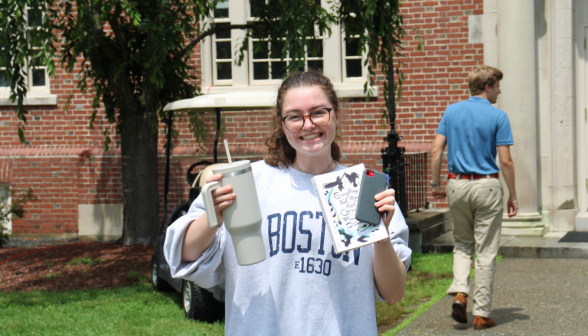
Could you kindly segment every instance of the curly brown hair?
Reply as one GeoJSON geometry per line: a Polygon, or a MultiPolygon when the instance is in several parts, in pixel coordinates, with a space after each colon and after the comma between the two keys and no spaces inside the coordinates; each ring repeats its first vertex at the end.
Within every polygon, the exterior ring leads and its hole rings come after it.
{"type": "MultiPolygon", "coordinates": [[[[291,75],[284,80],[278,90],[275,112],[271,119],[271,132],[265,139],[265,143],[268,148],[268,151],[264,158],[267,164],[275,167],[292,165],[296,157],[296,151],[290,144],[287,139],[282,127],[282,107],[284,98],[290,89],[304,87],[317,86],[321,88],[330,101],[338,118],[340,114],[339,101],[331,81],[321,73],[314,71],[306,71],[291,75]]],[[[336,141],[341,139],[341,130],[337,124],[335,139],[331,145],[331,155],[334,161],[339,161],[341,157],[341,151],[339,146],[336,141]]]]}

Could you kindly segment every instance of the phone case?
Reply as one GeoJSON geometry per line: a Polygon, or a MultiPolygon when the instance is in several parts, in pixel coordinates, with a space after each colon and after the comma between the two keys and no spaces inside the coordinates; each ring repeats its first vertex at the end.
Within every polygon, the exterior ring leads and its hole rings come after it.
{"type": "Polygon", "coordinates": [[[355,216],[357,220],[374,225],[379,225],[381,214],[374,205],[376,202],[374,196],[387,188],[387,175],[370,169],[365,169],[363,173],[355,216]]]}

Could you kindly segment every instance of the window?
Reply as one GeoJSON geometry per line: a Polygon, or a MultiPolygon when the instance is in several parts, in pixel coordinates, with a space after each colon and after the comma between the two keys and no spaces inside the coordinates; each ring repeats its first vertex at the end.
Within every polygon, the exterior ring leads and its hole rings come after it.
{"type": "MultiPolygon", "coordinates": [[[[33,57],[29,63],[26,75],[26,83],[28,88],[27,97],[25,100],[25,105],[57,105],[57,95],[50,95],[50,88],[47,67],[42,64],[39,58],[33,57]]],[[[42,11],[38,9],[27,7],[26,12],[27,36],[30,46],[33,50],[41,49],[41,44],[34,32],[40,28],[44,15],[42,11]]],[[[0,64],[0,105],[15,105],[7,98],[10,90],[10,83],[6,71],[5,64],[0,64]]]]}
{"type": "Polygon", "coordinates": [[[360,52],[359,35],[348,32],[342,34],[343,41],[342,42],[344,47],[342,48],[343,56],[343,69],[344,73],[343,75],[346,80],[350,80],[359,78],[363,80],[363,74],[364,70],[363,67],[363,58],[360,52]]]}
{"type": "MultiPolygon", "coordinates": [[[[214,60],[214,76],[216,84],[225,85],[231,85],[233,56],[232,48],[231,31],[214,34],[214,44],[212,56],[214,60]]],[[[222,26],[226,26],[230,25],[229,14],[229,5],[228,1],[223,1],[218,4],[217,10],[213,13],[215,24],[222,26]]]]}
{"type": "MultiPolygon", "coordinates": [[[[29,91],[49,91],[48,83],[49,81],[46,67],[42,65],[38,58],[33,58],[29,66],[28,77],[29,91]]],[[[38,40],[32,36],[33,31],[39,29],[43,19],[43,12],[39,9],[27,8],[27,23],[29,34],[28,39],[31,44],[33,49],[40,49],[41,46],[38,40]]]]}
{"type": "MultiPolygon", "coordinates": [[[[218,33],[204,40],[201,51],[202,63],[202,88],[204,93],[218,93],[238,90],[275,91],[286,73],[285,70],[291,59],[287,52],[283,50],[284,44],[272,42],[259,36],[253,36],[249,41],[248,50],[241,66],[237,66],[235,58],[245,35],[244,31],[236,29],[229,32],[218,33]],[[284,60],[280,58],[284,52],[284,60]]],[[[359,35],[347,33],[339,26],[333,26],[331,36],[321,35],[316,26],[309,28],[307,45],[305,70],[312,69],[321,71],[330,78],[341,97],[362,97],[366,95],[363,91],[363,86],[367,79],[367,68],[363,65],[367,57],[359,53],[359,35]]],[[[247,0],[226,0],[220,2],[213,16],[215,25],[242,24],[255,20],[256,16],[247,0]]],[[[317,0],[326,8],[330,8],[329,0],[317,0]]],[[[377,95],[377,88],[373,88],[372,94],[377,95]]]]}
{"type": "MultiPolygon", "coordinates": [[[[269,41],[258,38],[252,38],[250,42],[249,53],[252,56],[249,58],[250,78],[250,83],[255,84],[279,84],[286,73],[287,66],[292,60],[287,51],[283,51],[285,44],[279,42],[274,45],[269,41]],[[285,60],[280,60],[283,54],[285,60]]],[[[309,33],[315,36],[315,39],[309,37],[307,44],[305,70],[314,70],[323,71],[323,51],[324,37],[315,35],[315,30],[313,26],[309,33]]]]}

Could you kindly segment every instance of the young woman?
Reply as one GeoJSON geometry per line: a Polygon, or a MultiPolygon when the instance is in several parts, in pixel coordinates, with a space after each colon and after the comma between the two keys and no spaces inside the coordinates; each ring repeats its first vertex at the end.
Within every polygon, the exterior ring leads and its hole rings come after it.
{"type": "MultiPolygon", "coordinates": [[[[273,124],[275,129],[265,142],[269,148],[264,160],[252,164],[263,219],[262,232],[267,256],[265,261],[249,266],[238,266],[230,235],[223,226],[217,229],[209,229],[201,196],[195,200],[188,214],[176,221],[168,230],[164,249],[173,276],[190,280],[205,288],[225,282],[225,330],[227,335],[377,335],[374,299],[384,300],[392,304],[404,297],[406,270],[410,263],[411,250],[407,247],[408,229],[400,211],[395,211],[396,204],[393,189],[376,195],[374,203],[382,214],[386,213],[385,224],[392,234],[390,239],[342,254],[334,254],[330,236],[322,224],[322,212],[311,182],[312,176],[346,168],[337,163],[341,156],[340,149],[337,144],[340,109],[334,88],[329,79],[317,72],[303,72],[287,77],[279,88],[273,124]],[[311,273],[304,261],[314,263],[311,273]]],[[[236,196],[229,185],[212,191],[218,222],[223,220],[221,211],[232,203],[236,196]]],[[[222,175],[211,175],[206,182],[218,181],[222,175]]]]}

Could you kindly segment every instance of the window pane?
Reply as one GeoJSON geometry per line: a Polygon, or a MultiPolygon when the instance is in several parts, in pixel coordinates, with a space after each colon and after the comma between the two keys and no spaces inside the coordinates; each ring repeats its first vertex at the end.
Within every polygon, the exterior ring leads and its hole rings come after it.
{"type": "Polygon", "coordinates": [[[271,49],[271,58],[276,59],[281,59],[281,55],[283,55],[285,59],[287,56],[287,52],[282,52],[282,51],[285,46],[285,42],[276,42],[272,44],[271,49]]]}
{"type": "Polygon", "coordinates": [[[359,39],[353,38],[346,38],[345,40],[346,56],[360,56],[359,51],[359,39]]]}
{"type": "Polygon", "coordinates": [[[361,60],[357,59],[358,60],[346,60],[346,72],[347,76],[345,77],[361,77],[362,75],[362,69],[361,60]]]}
{"type": "Polygon", "coordinates": [[[231,64],[232,63],[228,62],[219,63],[221,62],[217,63],[217,79],[220,80],[228,80],[232,79],[232,69],[231,64]]]}
{"type": "Polygon", "coordinates": [[[230,1],[226,0],[225,1],[221,1],[217,3],[217,6],[213,13],[215,18],[229,18],[229,2],[230,1]]]}
{"type": "Polygon", "coordinates": [[[10,86],[10,84],[7,79],[6,72],[6,70],[0,70],[0,87],[6,87],[10,86]]]}
{"type": "Polygon", "coordinates": [[[321,72],[323,71],[323,61],[308,61],[308,68],[309,70],[313,70],[321,72]]]}
{"type": "Polygon", "coordinates": [[[28,35],[28,40],[30,44],[30,47],[34,49],[42,47],[42,42],[39,37],[38,35],[39,35],[37,31],[30,31],[28,35]]]}
{"type": "Polygon", "coordinates": [[[268,71],[269,67],[267,62],[260,62],[258,63],[253,63],[253,71],[254,79],[257,80],[269,79],[268,71]]]}
{"type": "Polygon", "coordinates": [[[287,64],[286,62],[273,62],[271,63],[272,75],[272,79],[281,79],[285,76],[286,72],[287,64]]]}
{"type": "Polygon", "coordinates": [[[266,42],[253,42],[253,49],[254,47],[253,54],[253,59],[267,59],[268,57],[268,43],[266,42]]]}
{"type": "Polygon", "coordinates": [[[33,76],[32,77],[32,82],[33,86],[45,86],[45,70],[43,69],[36,69],[32,70],[32,72],[33,76]]]}
{"type": "Polygon", "coordinates": [[[252,34],[251,36],[255,39],[260,39],[264,38],[266,39],[268,38],[267,34],[265,34],[256,29],[252,29],[252,34]]]}
{"type": "Polygon", "coordinates": [[[42,21],[42,12],[38,9],[28,9],[27,12],[27,16],[28,26],[31,27],[37,27],[41,25],[42,21]]]}
{"type": "Polygon", "coordinates": [[[250,3],[250,17],[257,17],[259,16],[259,12],[253,8],[253,4],[252,2],[248,2],[250,3]]]}
{"type": "Polygon", "coordinates": [[[361,11],[361,5],[358,0],[349,0],[347,5],[351,13],[355,13],[359,11],[361,11]]]}
{"type": "MultiPolygon", "coordinates": [[[[227,30],[227,31],[216,33],[215,35],[217,39],[230,39],[231,37],[231,30],[227,30]]],[[[231,25],[228,23],[216,23],[217,27],[227,27],[231,25]]]]}
{"type": "Polygon", "coordinates": [[[219,59],[231,59],[231,42],[229,41],[227,42],[216,42],[216,58],[219,59]]]}
{"type": "Polygon", "coordinates": [[[284,28],[284,30],[282,30],[276,33],[276,38],[286,38],[287,34],[287,32],[284,28]]]}
{"type": "Polygon", "coordinates": [[[307,57],[323,57],[323,45],[322,40],[310,40],[308,41],[307,50],[307,57]]]}

